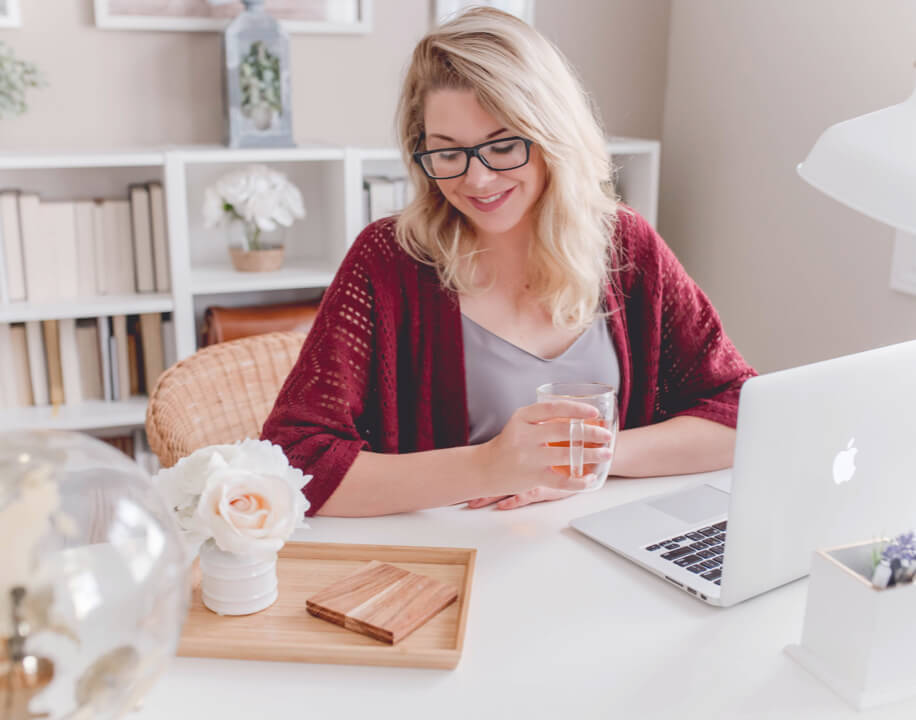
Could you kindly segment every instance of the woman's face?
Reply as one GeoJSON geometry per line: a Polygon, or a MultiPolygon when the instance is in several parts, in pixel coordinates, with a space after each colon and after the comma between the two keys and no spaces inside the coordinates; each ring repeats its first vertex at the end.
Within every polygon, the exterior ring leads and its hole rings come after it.
{"type": "MultiPolygon", "coordinates": [[[[532,144],[528,163],[514,170],[494,171],[484,166],[478,157],[472,158],[466,173],[456,178],[435,181],[448,202],[466,217],[478,232],[486,234],[500,234],[512,231],[531,219],[531,210],[540,197],[546,184],[546,166],[538,147],[532,144]]],[[[506,127],[481,107],[473,91],[467,90],[443,89],[430,92],[427,96],[424,109],[425,142],[427,150],[474,146],[490,140],[515,136],[516,132],[506,127]]]]}

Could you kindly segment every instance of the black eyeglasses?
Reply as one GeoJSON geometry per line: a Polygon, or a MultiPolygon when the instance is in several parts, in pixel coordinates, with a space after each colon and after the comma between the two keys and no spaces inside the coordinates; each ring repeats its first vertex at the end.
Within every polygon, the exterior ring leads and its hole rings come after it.
{"type": "MultiPolygon", "coordinates": [[[[530,156],[530,147],[533,141],[520,137],[511,137],[488,141],[472,147],[458,147],[439,149],[413,153],[413,157],[430,179],[439,180],[455,178],[466,173],[472,157],[477,157],[484,166],[495,171],[504,171],[519,168],[528,163],[530,156]]],[[[417,144],[418,149],[423,140],[422,135],[417,144]]]]}

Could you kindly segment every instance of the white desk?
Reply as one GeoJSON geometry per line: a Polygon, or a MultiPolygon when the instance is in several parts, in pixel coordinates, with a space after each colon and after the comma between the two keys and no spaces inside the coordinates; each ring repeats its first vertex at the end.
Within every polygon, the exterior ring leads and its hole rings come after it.
{"type": "MultiPolygon", "coordinates": [[[[612,481],[601,491],[506,512],[452,508],[373,519],[314,518],[297,539],[312,541],[477,547],[478,551],[463,657],[454,671],[176,658],[153,688],[136,720],[303,718],[549,718],[803,718],[807,720],[862,717],[782,652],[785,645],[800,640],[807,580],[798,581],[726,610],[710,607],[567,528],[571,518],[646,495],[697,482],[699,476],[612,481]]],[[[879,708],[863,715],[870,718],[914,718],[915,701],[879,708]]]]}

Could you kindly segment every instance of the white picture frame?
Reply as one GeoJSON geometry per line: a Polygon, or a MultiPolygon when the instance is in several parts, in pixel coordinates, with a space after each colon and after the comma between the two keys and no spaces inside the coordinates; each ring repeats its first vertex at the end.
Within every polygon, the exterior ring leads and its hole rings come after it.
{"type": "MultiPolygon", "coordinates": [[[[125,0],[94,0],[95,22],[99,29],[118,30],[222,32],[233,17],[204,17],[181,14],[181,3],[174,0],[137,0],[142,4],[150,6],[162,5],[162,10],[154,10],[148,14],[118,13],[116,9],[118,4],[124,5],[125,0]]],[[[278,17],[283,28],[289,33],[318,34],[368,34],[372,28],[372,0],[325,0],[328,7],[328,19],[320,21],[300,20],[278,17]]],[[[188,7],[206,5],[206,0],[183,0],[188,7]]],[[[271,0],[266,0],[266,9],[271,11],[271,0]]]]}
{"type": "Polygon", "coordinates": [[[14,28],[21,27],[22,21],[21,17],[20,0],[0,0],[0,28],[14,28]]]}
{"type": "Polygon", "coordinates": [[[533,26],[534,22],[534,0],[434,0],[434,22],[438,25],[464,10],[471,7],[480,6],[491,7],[502,10],[516,16],[533,26]]]}

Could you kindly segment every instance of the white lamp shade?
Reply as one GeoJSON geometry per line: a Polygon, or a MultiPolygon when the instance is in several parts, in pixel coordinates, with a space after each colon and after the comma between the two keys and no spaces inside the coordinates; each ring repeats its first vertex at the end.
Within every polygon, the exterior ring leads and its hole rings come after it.
{"type": "Polygon", "coordinates": [[[903,103],[839,123],[828,128],[817,141],[804,162],[797,166],[799,175],[817,189],[838,201],[868,216],[909,233],[916,234],[916,91],[903,103]]]}

